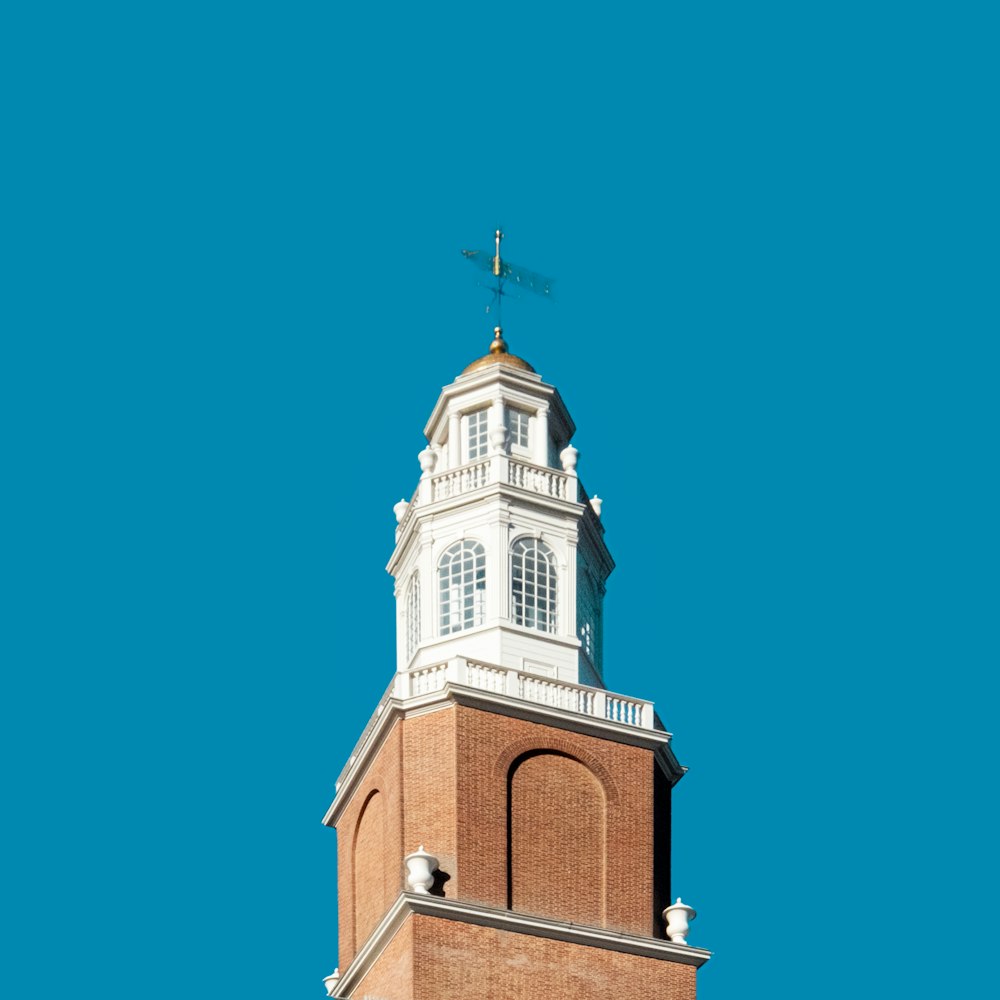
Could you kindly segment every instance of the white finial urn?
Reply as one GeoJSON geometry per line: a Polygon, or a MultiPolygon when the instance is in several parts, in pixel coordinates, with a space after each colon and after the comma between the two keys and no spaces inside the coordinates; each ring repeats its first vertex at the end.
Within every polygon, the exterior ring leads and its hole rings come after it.
{"type": "Polygon", "coordinates": [[[495,426],[489,432],[489,438],[493,454],[499,454],[506,451],[507,435],[507,431],[505,427],[501,426],[495,426]]]}
{"type": "Polygon", "coordinates": [[[424,847],[421,843],[417,851],[407,856],[404,860],[407,871],[407,885],[410,890],[416,893],[427,894],[434,881],[434,873],[438,868],[438,859],[425,851],[424,847]]]}
{"type": "Polygon", "coordinates": [[[428,447],[422,450],[418,455],[421,471],[424,476],[432,474],[437,462],[437,454],[432,448],[428,447]]]}
{"type": "Polygon", "coordinates": [[[340,980],[340,975],[339,968],[338,966],[330,976],[325,977],[323,981],[326,987],[328,997],[335,997],[335,990],[340,980]]]}
{"type": "Polygon", "coordinates": [[[678,897],[675,904],[667,907],[663,912],[663,917],[666,922],[666,934],[673,943],[687,944],[686,937],[689,930],[689,922],[696,918],[696,912],[693,908],[682,903],[682,898],[678,897]]]}
{"type": "Polygon", "coordinates": [[[599,518],[601,517],[601,512],[603,503],[603,499],[595,494],[590,500],[590,505],[595,515],[599,518]]]}
{"type": "Polygon", "coordinates": [[[564,471],[571,475],[576,475],[576,469],[578,460],[579,452],[574,446],[569,445],[560,452],[560,459],[564,471]]]}
{"type": "Polygon", "coordinates": [[[401,522],[409,506],[409,502],[405,499],[401,499],[392,508],[396,518],[397,523],[401,522]]]}

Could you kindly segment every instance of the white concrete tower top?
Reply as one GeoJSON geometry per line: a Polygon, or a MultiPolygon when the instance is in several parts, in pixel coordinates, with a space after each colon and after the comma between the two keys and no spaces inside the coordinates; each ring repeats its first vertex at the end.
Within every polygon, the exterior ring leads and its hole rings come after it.
{"type": "Polygon", "coordinates": [[[472,363],[442,391],[424,430],[429,445],[419,454],[421,478],[413,499],[396,504],[396,546],[387,568],[396,580],[398,672],[415,672],[455,656],[569,683],[602,686],[602,611],[605,582],[614,565],[603,539],[599,500],[587,498],[576,474],[577,450],[569,443],[576,429],[557,390],[542,379],[527,362],[509,353],[498,326],[488,354],[472,363]]]}

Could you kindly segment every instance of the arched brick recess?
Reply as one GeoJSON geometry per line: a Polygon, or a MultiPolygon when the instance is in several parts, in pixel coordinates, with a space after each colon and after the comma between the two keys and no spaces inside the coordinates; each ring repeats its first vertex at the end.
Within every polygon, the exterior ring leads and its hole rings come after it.
{"type": "Polygon", "coordinates": [[[367,796],[355,829],[353,850],[354,912],[354,936],[355,948],[360,947],[384,915],[389,903],[388,873],[385,869],[386,841],[386,809],[385,796],[377,788],[367,796]]]}
{"type": "Polygon", "coordinates": [[[493,771],[497,780],[506,780],[514,761],[532,752],[556,752],[575,759],[585,765],[600,782],[608,805],[617,805],[620,797],[617,783],[604,763],[594,754],[582,748],[577,740],[573,741],[562,738],[557,730],[548,730],[543,737],[524,738],[508,743],[494,762],[493,771]]]}
{"type": "Polygon", "coordinates": [[[508,863],[509,907],[515,911],[602,927],[606,922],[606,845],[607,839],[606,796],[600,780],[584,763],[571,755],[539,749],[522,755],[513,762],[508,775],[508,863]]]}

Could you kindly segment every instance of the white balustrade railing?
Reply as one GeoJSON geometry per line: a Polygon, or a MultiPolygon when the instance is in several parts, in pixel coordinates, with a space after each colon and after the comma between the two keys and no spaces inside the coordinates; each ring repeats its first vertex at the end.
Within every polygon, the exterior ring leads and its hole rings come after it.
{"type": "Polygon", "coordinates": [[[397,674],[380,701],[336,784],[338,791],[371,739],[378,720],[393,699],[401,702],[442,691],[449,683],[576,713],[593,718],[650,730],[654,728],[653,702],[628,698],[597,688],[565,682],[515,669],[468,661],[460,656],[447,661],[397,674]]]}
{"type": "Polygon", "coordinates": [[[563,500],[569,499],[568,475],[554,470],[510,460],[508,464],[508,484],[540,494],[563,500]]]}
{"type": "Polygon", "coordinates": [[[422,482],[397,527],[397,538],[406,529],[418,505],[446,500],[472,492],[497,482],[552,498],[582,503],[587,502],[580,498],[576,479],[558,470],[513,460],[504,454],[437,474],[422,482]]]}
{"type": "Polygon", "coordinates": [[[495,693],[507,693],[508,671],[501,668],[470,662],[466,666],[466,682],[469,686],[495,693]]]}
{"type": "Polygon", "coordinates": [[[432,500],[436,501],[446,499],[473,491],[487,485],[489,481],[490,464],[487,460],[456,469],[433,477],[432,482],[432,500]]]}
{"type": "Polygon", "coordinates": [[[605,717],[610,720],[624,723],[628,725],[643,726],[643,709],[646,703],[608,694],[606,698],[605,717]]]}
{"type": "Polygon", "coordinates": [[[595,690],[553,681],[549,679],[528,675],[518,674],[518,692],[520,697],[526,700],[594,716],[595,690]]]}
{"type": "Polygon", "coordinates": [[[444,687],[448,679],[448,664],[439,664],[434,666],[408,672],[405,676],[409,682],[409,696],[413,697],[437,691],[444,687]]]}
{"type": "Polygon", "coordinates": [[[608,692],[603,689],[561,681],[523,671],[470,661],[457,657],[448,661],[399,674],[394,690],[396,698],[405,699],[440,691],[449,683],[457,684],[615,722],[642,728],[653,728],[653,706],[651,702],[626,697],[608,692]]]}

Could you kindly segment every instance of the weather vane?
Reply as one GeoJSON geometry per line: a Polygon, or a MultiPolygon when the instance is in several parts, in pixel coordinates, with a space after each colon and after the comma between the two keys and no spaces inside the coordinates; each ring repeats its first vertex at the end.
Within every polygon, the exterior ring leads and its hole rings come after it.
{"type": "Polygon", "coordinates": [[[464,257],[491,274],[496,280],[491,301],[485,309],[488,314],[495,304],[498,324],[500,322],[502,298],[510,293],[504,288],[509,281],[519,288],[524,288],[551,299],[552,280],[503,260],[500,254],[500,244],[504,235],[499,227],[495,233],[495,255],[490,257],[486,251],[470,250],[465,249],[461,251],[464,257]]]}

